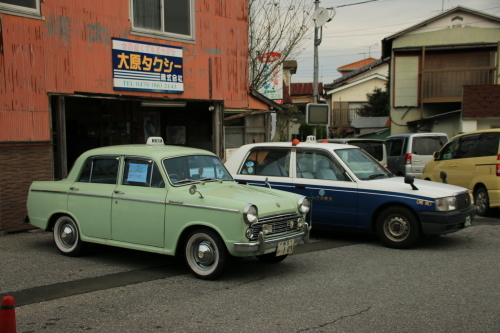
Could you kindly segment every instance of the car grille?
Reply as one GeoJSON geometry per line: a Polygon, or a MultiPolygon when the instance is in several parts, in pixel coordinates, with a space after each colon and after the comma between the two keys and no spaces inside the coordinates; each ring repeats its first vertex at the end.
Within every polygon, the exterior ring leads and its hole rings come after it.
{"type": "Polygon", "coordinates": [[[283,214],[270,215],[263,217],[259,217],[258,222],[251,225],[253,231],[253,235],[251,239],[256,239],[259,233],[259,232],[263,230],[264,225],[271,226],[272,230],[266,234],[266,236],[275,235],[291,231],[297,231],[297,222],[301,215],[294,213],[285,213],[283,214]],[[290,227],[292,221],[293,223],[293,228],[290,227]]]}
{"type": "Polygon", "coordinates": [[[455,196],[456,200],[457,208],[459,210],[464,209],[470,207],[471,203],[471,199],[469,193],[467,192],[463,192],[465,193],[461,193],[455,196]]]}

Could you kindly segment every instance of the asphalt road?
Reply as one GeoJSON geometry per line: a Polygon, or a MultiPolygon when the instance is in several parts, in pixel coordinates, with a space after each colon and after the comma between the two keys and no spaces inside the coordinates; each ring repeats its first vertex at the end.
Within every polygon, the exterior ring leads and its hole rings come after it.
{"type": "Polygon", "coordinates": [[[500,285],[498,281],[500,222],[499,216],[476,218],[471,227],[450,235],[424,239],[418,247],[410,250],[385,249],[372,235],[315,231],[312,243],[296,247],[293,255],[278,265],[265,265],[253,258],[234,262],[218,281],[204,281],[194,278],[183,265],[171,257],[103,246],[93,246],[89,254],[83,257],[73,258],[60,255],[53,244],[51,233],[29,232],[0,236],[0,296],[13,295],[16,303],[17,332],[241,332],[245,331],[270,332],[500,332],[500,285]]]}

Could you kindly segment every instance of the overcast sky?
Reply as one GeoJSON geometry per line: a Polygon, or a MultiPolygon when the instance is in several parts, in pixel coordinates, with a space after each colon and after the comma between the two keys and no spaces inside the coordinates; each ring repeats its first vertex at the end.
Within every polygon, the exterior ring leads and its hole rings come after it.
{"type": "MultiPolygon", "coordinates": [[[[318,48],[319,62],[319,82],[330,83],[341,76],[337,69],[338,67],[370,57],[379,59],[381,55],[381,43],[382,39],[441,13],[442,9],[447,10],[460,5],[478,11],[491,15],[500,16],[500,0],[380,0],[357,5],[347,6],[343,5],[363,2],[368,0],[321,0],[319,7],[327,8],[336,6],[336,14],[332,21],[326,23],[323,29],[323,39],[318,48]]],[[[314,56],[313,40],[314,30],[311,26],[306,49],[296,59],[298,63],[297,73],[292,76],[292,82],[313,82],[314,69],[313,54],[314,56]]],[[[303,0],[308,1],[314,2],[314,0],[303,0]]]]}

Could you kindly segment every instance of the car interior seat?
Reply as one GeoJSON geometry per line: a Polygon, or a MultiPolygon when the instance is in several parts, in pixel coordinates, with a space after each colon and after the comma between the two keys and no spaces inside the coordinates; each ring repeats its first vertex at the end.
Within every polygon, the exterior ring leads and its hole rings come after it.
{"type": "Polygon", "coordinates": [[[312,172],[311,173],[310,161],[306,158],[301,158],[297,163],[297,176],[300,178],[315,178],[312,172]]]}
{"type": "Polygon", "coordinates": [[[337,180],[337,178],[335,175],[334,171],[330,169],[328,160],[320,160],[318,163],[318,169],[316,172],[316,178],[320,179],[337,180]]]}

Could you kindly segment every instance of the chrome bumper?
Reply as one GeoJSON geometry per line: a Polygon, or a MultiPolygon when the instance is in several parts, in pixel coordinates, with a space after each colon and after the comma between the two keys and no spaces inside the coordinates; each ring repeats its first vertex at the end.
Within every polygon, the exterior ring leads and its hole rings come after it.
{"type": "Polygon", "coordinates": [[[308,244],[309,240],[310,227],[308,223],[305,223],[301,231],[295,233],[280,237],[270,239],[266,239],[264,233],[261,231],[258,235],[258,239],[256,242],[246,243],[234,243],[234,251],[244,253],[253,252],[257,252],[262,255],[268,249],[277,247],[279,242],[281,242],[293,239],[296,244],[301,241],[308,244]]]}

